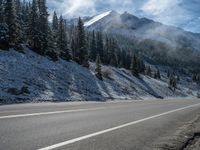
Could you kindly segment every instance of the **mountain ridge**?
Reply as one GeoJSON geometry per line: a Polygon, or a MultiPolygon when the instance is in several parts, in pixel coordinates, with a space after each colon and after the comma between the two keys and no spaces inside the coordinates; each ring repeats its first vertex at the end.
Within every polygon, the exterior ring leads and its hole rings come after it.
{"type": "Polygon", "coordinates": [[[114,11],[108,11],[105,16],[101,14],[92,17],[85,22],[89,22],[93,20],[91,24],[85,27],[86,31],[90,33],[93,31],[98,32],[102,32],[104,36],[109,36],[115,39],[118,46],[122,51],[125,50],[129,52],[137,55],[141,58],[150,63],[161,65],[167,65],[181,67],[187,67],[188,70],[195,71],[200,70],[200,37],[198,33],[194,33],[186,31],[178,27],[170,26],[155,21],[147,18],[139,18],[127,12],[120,14],[114,11]],[[98,19],[94,19],[101,15],[103,16],[98,19]]]}
{"type": "Polygon", "coordinates": [[[143,17],[144,18],[140,18],[125,11],[125,12],[121,14],[116,12],[117,11],[108,11],[111,13],[107,13],[107,14],[88,25],[88,22],[101,15],[101,14],[95,16],[90,20],[86,22],[85,21],[85,26],[89,31],[96,30],[100,30],[104,32],[115,34],[119,34],[124,36],[129,37],[135,36],[144,40],[145,39],[151,39],[155,40],[169,44],[173,47],[179,46],[180,47],[186,47],[182,45],[188,42],[188,45],[192,45],[192,48],[200,51],[199,46],[200,48],[200,37],[198,33],[195,33],[187,31],[179,27],[171,26],[143,17]]]}

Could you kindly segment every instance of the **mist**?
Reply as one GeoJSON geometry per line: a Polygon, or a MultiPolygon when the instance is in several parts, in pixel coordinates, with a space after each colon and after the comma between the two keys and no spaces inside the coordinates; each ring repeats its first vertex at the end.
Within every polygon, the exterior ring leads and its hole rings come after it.
{"type": "Polygon", "coordinates": [[[110,10],[114,10],[120,13],[127,11],[139,17],[144,17],[152,19],[156,21],[161,22],[168,25],[171,25],[183,28],[185,30],[193,32],[200,33],[200,26],[199,28],[200,20],[200,1],[196,0],[164,0],[166,1],[160,0],[124,0],[126,1],[110,0],[105,1],[103,0],[84,0],[84,2],[80,0],[48,0],[47,4],[49,8],[50,14],[52,14],[54,10],[59,14],[69,18],[81,16],[92,16],[110,10]]]}

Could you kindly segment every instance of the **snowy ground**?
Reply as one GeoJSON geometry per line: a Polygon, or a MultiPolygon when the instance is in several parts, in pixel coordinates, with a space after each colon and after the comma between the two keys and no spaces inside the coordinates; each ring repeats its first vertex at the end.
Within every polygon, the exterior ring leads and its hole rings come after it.
{"type": "Polygon", "coordinates": [[[96,78],[94,74],[95,64],[91,63],[90,70],[84,68],[73,62],[68,62],[61,60],[54,62],[47,58],[40,56],[29,50],[25,50],[25,54],[20,53],[13,50],[7,51],[0,51],[0,101],[5,102],[20,102],[29,101],[34,102],[42,100],[43,101],[67,101],[90,100],[129,99],[145,99],[159,97],[169,98],[178,97],[196,97],[196,94],[199,88],[196,84],[186,81],[186,77],[181,76],[181,80],[178,85],[178,89],[174,94],[168,87],[168,81],[164,72],[162,72],[162,80],[158,80],[145,76],[141,76],[141,79],[134,78],[129,71],[124,69],[118,69],[111,67],[103,66],[103,73],[107,72],[109,77],[101,81],[96,78]]]}

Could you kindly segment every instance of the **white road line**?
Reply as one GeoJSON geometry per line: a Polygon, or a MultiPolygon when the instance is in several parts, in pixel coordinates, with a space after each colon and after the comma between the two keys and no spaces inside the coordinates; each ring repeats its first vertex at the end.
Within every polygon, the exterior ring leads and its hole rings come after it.
{"type": "Polygon", "coordinates": [[[0,116],[0,119],[10,119],[14,118],[29,117],[35,116],[48,115],[55,114],[70,113],[77,112],[92,111],[98,110],[109,109],[116,108],[129,107],[129,105],[122,105],[120,106],[101,107],[91,108],[83,109],[67,110],[61,111],[45,112],[38,113],[24,114],[10,115],[4,116],[0,116]]]}
{"type": "Polygon", "coordinates": [[[107,107],[97,107],[99,108],[84,109],[69,110],[61,111],[47,112],[38,113],[26,114],[11,115],[5,116],[0,116],[0,119],[9,119],[13,118],[28,117],[34,116],[47,115],[56,114],[69,113],[76,112],[87,111],[91,111],[104,109],[107,107]]]}
{"type": "Polygon", "coordinates": [[[37,150],[50,150],[65,146],[76,142],[84,140],[90,138],[106,133],[116,130],[129,126],[136,124],[152,119],[160,117],[166,115],[179,111],[194,107],[199,106],[200,104],[199,102],[198,104],[196,104],[192,105],[177,109],[166,112],[156,115],[149,117],[139,120],[128,123],[118,126],[104,130],[90,134],[83,136],[73,139],[69,140],[56,144],[43,148],[37,150]]]}

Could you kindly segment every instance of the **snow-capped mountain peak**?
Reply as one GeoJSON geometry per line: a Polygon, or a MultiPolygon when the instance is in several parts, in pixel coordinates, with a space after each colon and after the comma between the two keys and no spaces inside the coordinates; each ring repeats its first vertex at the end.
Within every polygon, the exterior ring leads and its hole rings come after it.
{"type": "Polygon", "coordinates": [[[179,28],[162,24],[163,23],[156,22],[147,18],[139,18],[136,16],[127,12],[120,14],[114,11],[109,11],[104,13],[103,13],[92,18],[92,19],[85,23],[85,27],[90,31],[96,30],[97,31],[102,31],[111,34],[115,34],[128,38],[136,38],[140,40],[144,40],[148,39],[164,43],[173,48],[180,47],[185,47],[185,45],[191,45],[192,49],[199,50],[200,44],[200,39],[199,35],[189,32],[183,30],[179,28]]]}
{"type": "Polygon", "coordinates": [[[117,12],[113,11],[109,11],[105,12],[93,17],[92,19],[87,22],[85,22],[84,26],[87,27],[92,25],[105,17],[111,14],[115,14],[117,12]]]}

